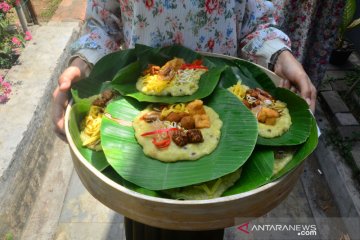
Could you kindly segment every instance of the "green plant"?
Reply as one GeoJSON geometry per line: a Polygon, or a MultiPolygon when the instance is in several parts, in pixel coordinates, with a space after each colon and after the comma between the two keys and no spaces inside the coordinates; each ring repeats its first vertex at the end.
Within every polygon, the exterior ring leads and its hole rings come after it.
{"type": "Polygon", "coordinates": [[[360,18],[353,20],[354,16],[355,15],[357,6],[356,5],[356,0],[346,0],[346,1],[344,9],[343,16],[339,31],[339,40],[337,46],[337,48],[343,48],[344,46],[345,35],[346,31],[353,29],[360,26],[360,18]]]}
{"type": "Polygon", "coordinates": [[[49,1],[49,5],[40,13],[41,22],[42,21],[46,22],[50,20],[51,18],[55,13],[58,7],[62,0],[51,0],[53,1],[49,1]]]}
{"type": "Polygon", "coordinates": [[[358,94],[356,95],[360,95],[360,67],[358,66],[357,66],[351,71],[347,72],[347,73],[344,79],[345,79],[347,85],[349,86],[349,90],[345,93],[344,97],[346,98],[350,96],[351,96],[352,93],[355,92],[358,94]]]}
{"type": "Polygon", "coordinates": [[[13,240],[14,238],[14,237],[13,233],[10,232],[6,233],[6,234],[4,238],[4,240],[13,240]]]}
{"type": "Polygon", "coordinates": [[[13,65],[17,58],[19,54],[19,49],[25,46],[25,41],[32,39],[30,32],[23,33],[19,28],[9,22],[8,15],[12,8],[19,5],[21,1],[15,0],[17,1],[9,0],[0,0],[0,68],[9,68],[13,65]]]}

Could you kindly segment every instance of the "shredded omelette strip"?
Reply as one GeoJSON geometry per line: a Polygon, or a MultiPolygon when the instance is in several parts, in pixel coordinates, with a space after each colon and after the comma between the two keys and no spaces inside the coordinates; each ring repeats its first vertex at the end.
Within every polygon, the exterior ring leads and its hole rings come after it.
{"type": "Polygon", "coordinates": [[[246,92],[249,88],[247,86],[243,85],[242,86],[240,82],[236,82],[238,83],[235,85],[234,85],[228,89],[231,92],[235,95],[241,100],[243,100],[245,98],[246,94],[246,92]]]}
{"type": "Polygon", "coordinates": [[[95,106],[94,105],[90,107],[90,110],[88,114],[85,118],[82,123],[82,131],[81,138],[83,142],[83,146],[89,147],[91,148],[95,148],[95,150],[99,150],[101,149],[96,149],[96,144],[97,146],[100,142],[100,132],[101,122],[103,114],[103,110],[101,107],[95,106]]]}
{"type": "Polygon", "coordinates": [[[161,79],[158,75],[153,75],[147,74],[146,76],[142,77],[144,80],[144,84],[147,92],[148,91],[153,91],[158,93],[165,89],[165,88],[169,86],[170,82],[171,81],[165,81],[161,79]]]}
{"type": "Polygon", "coordinates": [[[164,117],[168,116],[171,112],[176,112],[174,113],[183,112],[188,112],[187,108],[186,110],[186,105],[184,103],[180,103],[178,104],[172,104],[164,108],[163,109],[161,113],[161,116],[164,117]]]}

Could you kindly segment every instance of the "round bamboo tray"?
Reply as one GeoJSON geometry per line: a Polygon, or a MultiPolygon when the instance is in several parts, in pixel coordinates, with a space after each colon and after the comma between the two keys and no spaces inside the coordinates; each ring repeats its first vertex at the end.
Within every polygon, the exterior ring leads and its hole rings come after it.
{"type": "MultiPolygon", "coordinates": [[[[147,196],[128,189],[113,181],[108,178],[88,163],[77,149],[69,133],[68,123],[71,107],[69,103],[65,117],[65,129],[75,169],[85,187],[92,195],[106,206],[123,215],[136,221],[155,227],[174,230],[208,230],[226,228],[262,216],[274,208],[283,201],[292,190],[296,183],[303,169],[303,164],[281,178],[254,190],[234,195],[208,200],[194,200],[188,201],[176,200],[147,196]]],[[[276,75],[264,68],[264,70],[276,84],[280,79],[276,75]]]]}

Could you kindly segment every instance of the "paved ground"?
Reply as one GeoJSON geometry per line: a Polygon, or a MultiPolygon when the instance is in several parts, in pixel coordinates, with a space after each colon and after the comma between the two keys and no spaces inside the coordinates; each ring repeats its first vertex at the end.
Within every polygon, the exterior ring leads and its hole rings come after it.
{"type": "Polygon", "coordinates": [[[86,4],[86,0],[63,0],[59,3],[59,0],[32,0],[31,3],[37,16],[38,20],[42,25],[46,23],[43,21],[48,21],[50,16],[54,14],[51,18],[52,21],[64,21],[83,20],[85,16],[86,4]],[[59,5],[54,13],[53,11],[57,4],[59,5]]]}
{"type": "Polygon", "coordinates": [[[41,185],[53,144],[54,136],[51,123],[50,114],[51,110],[50,105],[51,94],[56,84],[58,76],[66,63],[66,59],[69,54],[67,46],[74,40],[79,24],[75,22],[69,23],[52,23],[37,28],[33,33],[33,40],[27,45],[19,59],[19,63],[10,70],[4,78],[12,84],[12,91],[9,102],[0,106],[0,120],[1,124],[0,139],[0,237],[7,231],[18,234],[23,228],[31,211],[41,185]]]}
{"type": "Polygon", "coordinates": [[[52,18],[52,21],[68,21],[79,20],[83,20],[85,19],[86,5],[86,0],[63,0],[60,4],[57,10],[52,18]]]}

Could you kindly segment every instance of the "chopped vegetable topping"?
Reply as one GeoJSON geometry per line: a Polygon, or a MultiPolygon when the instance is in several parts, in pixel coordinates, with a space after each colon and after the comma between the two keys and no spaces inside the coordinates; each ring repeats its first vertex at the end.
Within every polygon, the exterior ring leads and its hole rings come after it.
{"type": "Polygon", "coordinates": [[[154,105],[149,112],[147,112],[140,117],[140,120],[143,120],[151,124],[153,131],[145,132],[140,135],[144,137],[152,135],[156,135],[153,139],[152,143],[159,148],[164,148],[170,145],[172,139],[175,144],[181,147],[189,143],[200,143],[204,141],[202,134],[199,128],[210,128],[210,120],[204,108],[202,100],[196,100],[187,104],[182,103],[165,106],[162,106],[158,109],[154,110],[154,105]]]}
{"type": "Polygon", "coordinates": [[[158,141],[157,142],[157,138],[153,138],[152,143],[158,148],[165,148],[169,146],[171,142],[171,139],[168,133],[167,132],[168,137],[165,139],[158,141]]]}
{"type": "Polygon", "coordinates": [[[201,69],[208,70],[208,68],[206,66],[202,65],[202,60],[195,60],[190,64],[186,64],[186,63],[181,66],[180,69],[184,70],[185,69],[201,69]]]}
{"type": "Polygon", "coordinates": [[[153,135],[157,134],[157,136],[153,138],[152,143],[158,148],[165,148],[169,146],[171,142],[171,136],[169,133],[172,131],[176,131],[179,129],[177,128],[162,128],[164,129],[159,129],[141,134],[141,136],[146,136],[153,135]]]}
{"type": "Polygon", "coordinates": [[[275,125],[278,118],[282,116],[283,111],[286,107],[286,103],[276,100],[267,92],[259,88],[251,89],[244,85],[242,85],[238,82],[237,84],[229,88],[229,91],[236,95],[255,115],[260,123],[267,125],[275,125]]]}
{"type": "Polygon", "coordinates": [[[145,136],[157,134],[166,133],[172,131],[179,130],[176,128],[168,128],[164,129],[160,129],[153,131],[148,132],[141,134],[141,136],[145,136]]]}

